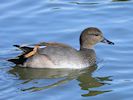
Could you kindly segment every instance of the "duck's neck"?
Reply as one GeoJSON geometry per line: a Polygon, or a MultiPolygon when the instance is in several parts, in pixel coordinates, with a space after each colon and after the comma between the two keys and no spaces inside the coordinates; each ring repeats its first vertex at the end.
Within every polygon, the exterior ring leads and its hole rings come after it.
{"type": "Polygon", "coordinates": [[[85,40],[82,39],[80,35],[80,50],[83,49],[92,49],[93,47],[92,43],[87,39],[85,40]]]}
{"type": "Polygon", "coordinates": [[[86,45],[80,45],[80,50],[83,49],[93,49],[93,46],[88,44],[86,45]]]}

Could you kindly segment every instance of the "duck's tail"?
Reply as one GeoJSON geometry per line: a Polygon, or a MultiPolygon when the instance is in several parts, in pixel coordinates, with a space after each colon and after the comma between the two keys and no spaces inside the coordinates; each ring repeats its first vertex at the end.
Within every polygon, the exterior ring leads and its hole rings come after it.
{"type": "Polygon", "coordinates": [[[26,46],[14,45],[13,46],[18,48],[24,52],[24,53],[28,53],[32,51],[33,49],[33,48],[26,46]]]}
{"type": "Polygon", "coordinates": [[[24,62],[28,59],[23,56],[27,54],[32,51],[33,51],[33,48],[27,46],[13,45],[14,46],[18,48],[23,51],[22,54],[21,54],[14,58],[10,59],[7,60],[11,62],[12,62],[17,65],[23,65],[24,63],[24,62]]]}

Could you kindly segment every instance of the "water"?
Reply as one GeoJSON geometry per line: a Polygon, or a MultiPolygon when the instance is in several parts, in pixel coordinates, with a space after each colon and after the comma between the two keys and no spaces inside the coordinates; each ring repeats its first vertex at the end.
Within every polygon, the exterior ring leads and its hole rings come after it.
{"type": "Polygon", "coordinates": [[[133,16],[133,0],[68,0],[30,0],[26,1],[22,0],[1,0],[0,7],[0,48],[1,46],[0,53],[0,100],[28,100],[32,99],[39,100],[66,100],[70,99],[77,100],[113,100],[111,99],[120,100],[133,100],[133,78],[132,80],[133,72],[133,62],[132,58],[133,50],[132,52],[133,46],[133,33],[132,35],[133,30],[132,26],[133,16]],[[94,26],[100,28],[108,39],[116,43],[114,46],[110,46],[101,44],[94,46],[98,57],[101,60],[97,67],[95,66],[89,69],[84,71],[62,70],[47,70],[25,69],[14,67],[14,65],[10,63],[5,61],[5,59],[16,56],[19,52],[11,45],[15,44],[19,44],[36,43],[42,41],[55,41],[65,43],[70,45],[78,49],[79,45],[78,39],[81,31],[85,28],[90,26],[94,26]]]}

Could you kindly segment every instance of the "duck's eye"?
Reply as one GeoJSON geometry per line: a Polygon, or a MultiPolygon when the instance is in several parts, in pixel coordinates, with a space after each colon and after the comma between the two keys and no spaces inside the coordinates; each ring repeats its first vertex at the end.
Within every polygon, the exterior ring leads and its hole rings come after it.
{"type": "Polygon", "coordinates": [[[95,36],[99,36],[99,34],[94,34],[95,36]]]}

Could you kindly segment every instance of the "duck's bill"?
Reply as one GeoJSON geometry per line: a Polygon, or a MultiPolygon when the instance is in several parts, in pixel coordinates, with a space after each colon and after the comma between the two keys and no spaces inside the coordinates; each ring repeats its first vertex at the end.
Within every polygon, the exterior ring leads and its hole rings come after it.
{"type": "Polygon", "coordinates": [[[114,45],[114,43],[110,41],[105,38],[100,42],[112,45],[114,45]]]}

